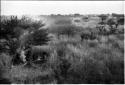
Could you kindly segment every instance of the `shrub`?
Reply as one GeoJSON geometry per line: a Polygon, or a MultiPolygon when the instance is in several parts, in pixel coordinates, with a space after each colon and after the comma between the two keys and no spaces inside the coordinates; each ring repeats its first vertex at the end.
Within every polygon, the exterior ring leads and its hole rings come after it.
{"type": "Polygon", "coordinates": [[[50,40],[49,39],[48,35],[47,30],[43,29],[39,30],[37,30],[32,33],[30,37],[31,38],[30,43],[33,45],[37,45],[48,44],[46,43],[50,40]]]}
{"type": "Polygon", "coordinates": [[[59,38],[59,35],[67,35],[68,37],[71,36],[75,35],[78,31],[79,27],[78,27],[74,25],[57,25],[59,26],[55,26],[49,31],[52,33],[54,33],[58,35],[59,38]]]}
{"type": "Polygon", "coordinates": [[[108,19],[107,24],[112,27],[112,25],[115,25],[116,23],[116,21],[112,18],[110,19],[108,19]]]}
{"type": "Polygon", "coordinates": [[[39,28],[44,26],[45,25],[41,22],[43,21],[40,21],[34,20],[28,17],[24,16],[21,17],[23,18],[21,18],[19,23],[18,26],[24,28],[22,29],[34,30],[29,28],[39,29],[39,28]]]}
{"type": "Polygon", "coordinates": [[[77,19],[73,21],[79,23],[81,21],[79,20],[78,21],[77,19]]]}
{"type": "Polygon", "coordinates": [[[112,18],[110,19],[108,19],[107,23],[110,27],[110,33],[115,33],[116,31],[116,29],[118,25],[116,20],[112,18]],[[115,25],[115,27],[112,26],[115,25]]]}
{"type": "Polygon", "coordinates": [[[67,25],[71,24],[71,20],[70,19],[60,18],[56,20],[55,24],[58,25],[67,25]]]}
{"type": "MultiPolygon", "coordinates": [[[[6,45],[2,46],[3,49],[8,51],[10,55],[14,56],[18,54],[17,49],[20,49],[20,51],[21,52],[21,50],[25,50],[23,48],[25,47],[26,50],[30,45],[37,45],[46,44],[49,40],[47,30],[43,29],[38,29],[43,26],[44,26],[41,21],[35,21],[29,18],[26,18],[24,17],[20,19],[17,18],[17,16],[11,16],[10,19],[3,19],[1,22],[1,27],[0,31],[2,35],[2,37],[0,37],[1,39],[5,39],[7,41],[3,43],[6,45]],[[5,48],[8,47],[8,49],[5,48]]],[[[20,53],[19,53],[18,57],[19,57],[21,53],[20,53]]],[[[0,43],[0,44],[4,44],[2,43],[0,43]]]]}
{"type": "Polygon", "coordinates": [[[87,32],[82,32],[81,35],[81,40],[85,40],[83,39],[88,40],[90,40],[88,39],[93,40],[97,38],[96,34],[92,32],[89,32],[85,31],[87,32]]]}
{"type": "Polygon", "coordinates": [[[1,26],[0,30],[1,38],[4,38],[9,39],[15,37],[14,28],[18,25],[19,21],[17,17],[18,16],[11,16],[10,19],[5,19],[1,20],[1,26]]]}

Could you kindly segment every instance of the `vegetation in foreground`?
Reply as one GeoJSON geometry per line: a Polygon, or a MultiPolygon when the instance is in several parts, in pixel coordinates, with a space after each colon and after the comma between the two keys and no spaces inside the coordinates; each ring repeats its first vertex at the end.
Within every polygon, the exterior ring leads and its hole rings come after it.
{"type": "Polygon", "coordinates": [[[124,84],[124,15],[113,14],[109,15],[83,16],[81,15],[69,16],[57,15],[49,16],[53,22],[49,27],[45,28],[46,22],[45,26],[41,21],[35,21],[27,17],[23,17],[19,19],[15,16],[8,17],[4,16],[1,16],[1,23],[0,34],[3,34],[0,38],[0,84],[6,83],[5,84],[9,83],[18,84],[76,84],[124,84]]]}

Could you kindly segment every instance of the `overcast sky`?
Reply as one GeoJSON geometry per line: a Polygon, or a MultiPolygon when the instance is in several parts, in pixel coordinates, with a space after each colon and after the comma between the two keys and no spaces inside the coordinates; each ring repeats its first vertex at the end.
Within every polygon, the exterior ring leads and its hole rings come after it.
{"type": "Polygon", "coordinates": [[[109,14],[114,13],[123,13],[124,11],[123,7],[124,5],[123,1],[1,1],[1,14],[4,15],[26,15],[24,14],[29,15],[27,14],[33,15],[52,14],[72,14],[76,13],[85,14],[102,14],[102,13],[104,14],[111,13],[109,14]]]}

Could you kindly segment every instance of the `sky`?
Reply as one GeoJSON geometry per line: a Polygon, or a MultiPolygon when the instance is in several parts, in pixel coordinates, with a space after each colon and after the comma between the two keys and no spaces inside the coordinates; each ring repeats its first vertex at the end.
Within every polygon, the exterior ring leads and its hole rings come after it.
{"type": "Polygon", "coordinates": [[[41,15],[58,14],[72,14],[76,13],[85,14],[106,14],[117,13],[121,14],[119,13],[124,13],[124,1],[1,1],[1,15],[41,15]]]}

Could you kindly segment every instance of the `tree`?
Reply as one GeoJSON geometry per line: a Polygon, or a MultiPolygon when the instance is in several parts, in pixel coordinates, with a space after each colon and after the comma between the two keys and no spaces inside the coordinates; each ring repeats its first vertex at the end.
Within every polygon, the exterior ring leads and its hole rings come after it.
{"type": "Polygon", "coordinates": [[[117,20],[116,27],[117,29],[118,25],[124,25],[124,14],[118,14],[112,13],[112,16],[116,18],[117,20]]]}
{"type": "Polygon", "coordinates": [[[123,18],[120,18],[117,20],[118,26],[119,24],[124,25],[124,16],[123,18]]]}
{"type": "Polygon", "coordinates": [[[19,21],[17,17],[18,16],[11,16],[10,19],[5,19],[1,21],[1,26],[0,31],[1,37],[0,38],[3,38],[8,39],[16,37],[15,33],[14,32],[14,28],[18,25],[19,21]]]}
{"type": "Polygon", "coordinates": [[[31,32],[30,36],[29,40],[30,38],[30,43],[33,45],[40,45],[47,44],[47,43],[49,40],[48,34],[46,29],[41,29],[39,30],[35,30],[32,34],[31,32]]]}
{"type": "Polygon", "coordinates": [[[117,21],[111,18],[111,19],[108,20],[107,23],[110,27],[110,32],[113,33],[116,31],[116,28],[113,27],[113,25],[116,25],[117,28],[117,21]]]}
{"type": "MultiPolygon", "coordinates": [[[[15,56],[17,54],[21,55],[21,53],[24,49],[25,48],[30,46],[31,45],[41,45],[46,43],[49,39],[48,40],[48,35],[47,30],[43,29],[39,30],[40,27],[44,26],[42,22],[40,21],[34,21],[30,19],[25,18],[19,19],[18,20],[17,16],[11,16],[10,19],[6,19],[6,18],[2,20],[1,19],[1,24],[0,33],[2,34],[0,38],[0,40],[5,40],[5,42],[0,42],[0,46],[3,46],[1,47],[6,49],[5,50],[9,50],[9,54],[13,56],[15,56]],[[6,48],[7,46],[7,49],[6,48]]],[[[1,52],[3,52],[2,50],[1,52]]]]}
{"type": "Polygon", "coordinates": [[[107,15],[102,14],[98,16],[101,18],[101,22],[103,22],[107,17],[107,15]]]}
{"type": "Polygon", "coordinates": [[[42,27],[45,25],[41,22],[43,21],[37,21],[27,17],[23,16],[20,21],[19,26],[20,27],[24,28],[22,29],[27,29],[31,31],[32,30],[34,30],[30,28],[39,29],[41,27],[42,27]]]}
{"type": "Polygon", "coordinates": [[[64,35],[73,36],[74,35],[76,31],[76,27],[72,25],[67,25],[69,26],[64,26],[60,27],[61,31],[60,34],[64,35]]]}
{"type": "Polygon", "coordinates": [[[9,50],[10,55],[14,55],[16,51],[16,50],[19,46],[18,45],[18,39],[21,33],[21,27],[20,29],[19,27],[20,30],[17,30],[16,28],[18,25],[20,21],[17,17],[18,16],[12,16],[8,19],[6,19],[6,18],[2,20],[1,21],[1,26],[0,31],[1,37],[0,38],[1,40],[4,39],[7,41],[3,43],[6,44],[2,47],[6,49],[4,50],[9,50]],[[6,48],[7,47],[9,48],[6,48]]]}

